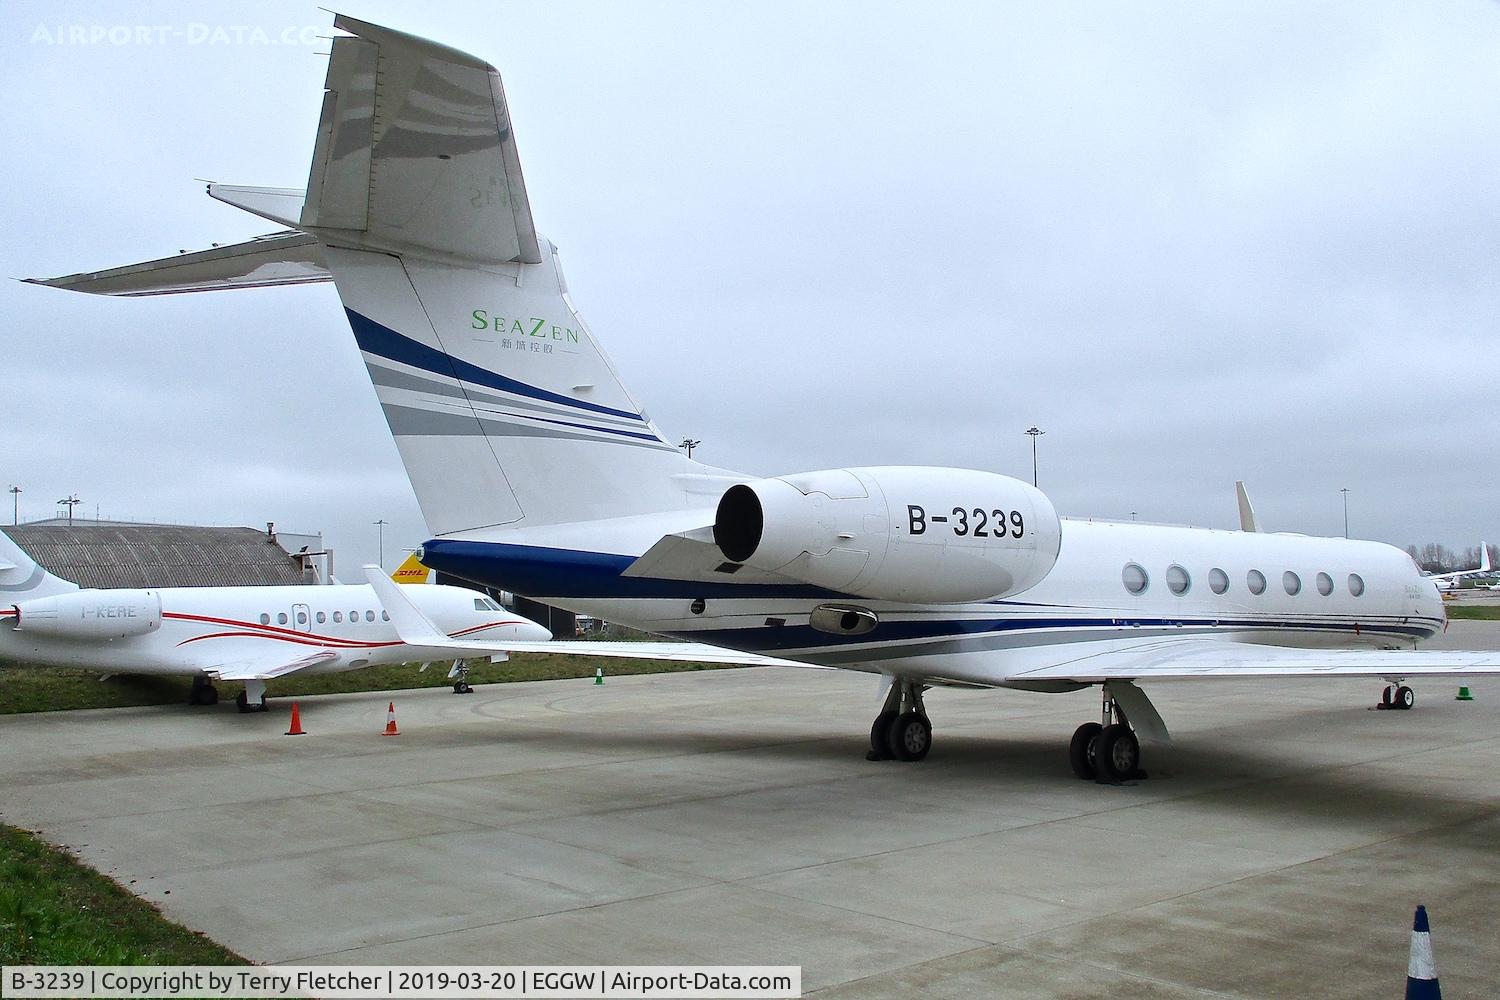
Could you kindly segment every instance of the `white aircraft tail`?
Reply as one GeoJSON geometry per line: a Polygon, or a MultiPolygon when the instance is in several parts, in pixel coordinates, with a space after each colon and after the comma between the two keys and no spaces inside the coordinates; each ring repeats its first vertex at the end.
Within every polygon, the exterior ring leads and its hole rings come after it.
{"type": "Polygon", "coordinates": [[[77,585],[48,573],[18,546],[4,531],[0,529],[0,608],[25,600],[79,590],[77,585]]]}
{"type": "Polygon", "coordinates": [[[481,60],[435,43],[339,15],[334,25],[351,33],[334,39],[307,191],[210,184],[209,195],[290,228],[246,244],[42,282],[57,287],[116,295],[140,295],[334,280],[427,523],[435,535],[488,526],[524,527],[710,506],[739,477],[692,462],[667,440],[624,386],[571,301],[554,246],[535,231],[499,75],[481,60]]]}

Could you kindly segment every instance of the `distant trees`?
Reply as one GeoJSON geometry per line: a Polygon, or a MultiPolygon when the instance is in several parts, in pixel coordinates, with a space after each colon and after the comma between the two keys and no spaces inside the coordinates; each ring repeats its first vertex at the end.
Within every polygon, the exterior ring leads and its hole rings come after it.
{"type": "MultiPolygon", "coordinates": [[[[1481,554],[1478,545],[1455,551],[1439,543],[1430,542],[1420,546],[1408,545],[1405,550],[1423,570],[1430,573],[1446,573],[1475,568],[1481,563],[1481,554]]],[[[1491,565],[1500,565],[1500,546],[1488,544],[1491,565]]]]}

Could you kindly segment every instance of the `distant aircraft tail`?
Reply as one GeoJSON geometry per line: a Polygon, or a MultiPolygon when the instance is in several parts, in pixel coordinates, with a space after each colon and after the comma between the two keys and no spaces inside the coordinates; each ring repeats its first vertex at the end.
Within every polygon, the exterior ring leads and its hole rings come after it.
{"type": "Polygon", "coordinates": [[[19,601],[79,590],[77,585],[48,573],[28,555],[4,532],[0,530],[0,611],[19,601]]]}
{"type": "Polygon", "coordinates": [[[711,506],[738,477],[691,461],[663,435],[625,387],[572,304],[554,245],[535,231],[500,77],[490,65],[427,40],[338,15],[334,26],[351,33],[334,39],[307,191],[210,184],[209,195],[290,228],[248,244],[44,282],[73,290],[133,295],[334,280],[427,523],[435,535],[488,526],[525,527],[711,506]]]}
{"type": "Polygon", "coordinates": [[[404,562],[391,574],[391,579],[398,584],[427,584],[431,571],[419,562],[414,552],[408,555],[404,562]]]}

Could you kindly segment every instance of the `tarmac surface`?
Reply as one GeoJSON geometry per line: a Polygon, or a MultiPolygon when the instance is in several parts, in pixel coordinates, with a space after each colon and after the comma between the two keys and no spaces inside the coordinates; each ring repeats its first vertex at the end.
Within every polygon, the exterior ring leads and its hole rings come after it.
{"type": "MultiPolygon", "coordinates": [[[[831,997],[1397,997],[1404,989],[1412,908],[1428,906],[1438,971],[1449,996],[1495,996],[1500,968],[1500,677],[1472,680],[1473,702],[1456,702],[1457,682],[1419,680],[1415,711],[1371,711],[1379,681],[1179,682],[1147,686],[1177,745],[1143,753],[1149,779],[1113,788],[1075,780],[1065,758],[1072,729],[1097,714],[1097,695],[935,690],[926,695],[936,743],[923,763],[865,762],[868,726],[877,709],[874,678],[831,671],[741,670],[484,686],[465,697],[434,689],[394,694],[401,737],[381,737],[389,693],[303,699],[304,737],[286,738],[287,702],[265,715],[238,716],[231,706],[100,710],[0,718],[0,820],[39,831],[190,925],[256,961],[357,964],[800,964],[806,992],[831,997]]],[[[1500,648],[1500,623],[1454,623],[1444,645],[1500,648]]]]}

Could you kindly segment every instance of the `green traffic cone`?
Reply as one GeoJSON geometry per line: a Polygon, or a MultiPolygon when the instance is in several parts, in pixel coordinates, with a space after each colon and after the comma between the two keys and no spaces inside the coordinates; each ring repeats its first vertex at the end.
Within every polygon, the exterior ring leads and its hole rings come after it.
{"type": "Polygon", "coordinates": [[[604,679],[602,667],[596,667],[594,683],[597,687],[604,684],[604,679]]]}
{"type": "Polygon", "coordinates": [[[1455,700],[1462,701],[1470,701],[1474,700],[1472,695],[1468,686],[1460,686],[1458,693],[1455,700]]]}

